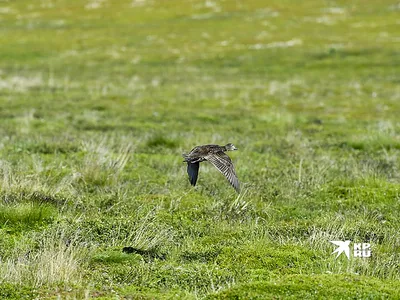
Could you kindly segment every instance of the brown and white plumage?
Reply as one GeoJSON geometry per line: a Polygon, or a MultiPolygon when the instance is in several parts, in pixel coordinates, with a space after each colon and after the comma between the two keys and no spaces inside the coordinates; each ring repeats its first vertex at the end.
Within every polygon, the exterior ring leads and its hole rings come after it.
{"type": "Polygon", "coordinates": [[[224,146],[214,145],[206,145],[198,146],[192,149],[189,154],[183,154],[184,159],[187,164],[187,171],[189,176],[189,180],[191,185],[195,186],[197,181],[200,162],[207,160],[211,163],[223,174],[239,194],[240,188],[239,181],[236,174],[233,164],[229,156],[224,152],[229,151],[238,150],[233,144],[230,143],[224,146]]]}

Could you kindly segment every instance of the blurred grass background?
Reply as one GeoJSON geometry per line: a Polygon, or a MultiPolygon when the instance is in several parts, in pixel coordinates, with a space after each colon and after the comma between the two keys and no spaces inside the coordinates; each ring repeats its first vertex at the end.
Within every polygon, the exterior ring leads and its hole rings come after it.
{"type": "Polygon", "coordinates": [[[395,1],[266,1],[213,0],[23,1],[0,1],[0,265],[0,296],[10,298],[64,298],[119,297],[146,299],[161,298],[338,298],[398,298],[400,236],[399,225],[400,77],[399,3],[395,1]],[[181,154],[200,144],[233,142],[240,150],[231,154],[244,191],[239,197],[213,166],[202,164],[197,188],[190,187],[181,154]],[[330,239],[372,243],[372,259],[335,259],[330,239]],[[135,253],[123,253],[123,247],[132,247],[135,253]]]}

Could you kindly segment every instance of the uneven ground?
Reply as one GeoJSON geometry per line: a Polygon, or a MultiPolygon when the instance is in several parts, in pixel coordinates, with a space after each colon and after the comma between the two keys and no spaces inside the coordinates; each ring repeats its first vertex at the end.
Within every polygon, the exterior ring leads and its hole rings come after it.
{"type": "Polygon", "coordinates": [[[335,299],[399,299],[400,233],[400,42],[399,25],[400,3],[396,1],[308,1],[170,0],[24,1],[0,1],[0,298],[125,298],[294,299],[330,298],[335,299]],[[202,164],[197,188],[190,187],[181,154],[200,144],[233,142],[240,150],[231,154],[243,188],[239,197],[218,171],[206,163],[202,164]],[[335,248],[329,241],[346,239],[355,242],[371,242],[372,258],[359,258],[330,255],[335,248]]]}

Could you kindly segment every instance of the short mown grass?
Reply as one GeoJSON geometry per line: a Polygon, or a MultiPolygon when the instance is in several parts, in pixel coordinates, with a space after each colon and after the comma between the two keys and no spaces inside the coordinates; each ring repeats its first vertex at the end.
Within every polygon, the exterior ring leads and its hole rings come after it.
{"type": "Polygon", "coordinates": [[[399,299],[400,261],[400,125],[397,114],[400,109],[398,17],[400,6],[392,1],[293,1],[147,0],[25,1],[2,2],[0,9],[0,298],[19,299],[91,298],[184,299],[399,299]],[[239,196],[211,164],[202,163],[197,187],[190,187],[181,154],[200,144],[232,142],[240,150],[230,153],[243,189],[239,196]],[[350,240],[354,243],[371,243],[371,258],[335,257],[332,240],[350,240]]]}

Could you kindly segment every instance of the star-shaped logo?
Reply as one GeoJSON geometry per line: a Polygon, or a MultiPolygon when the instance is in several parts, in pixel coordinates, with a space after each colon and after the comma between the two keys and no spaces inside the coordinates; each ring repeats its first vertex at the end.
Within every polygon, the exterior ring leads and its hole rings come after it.
{"type": "Polygon", "coordinates": [[[345,240],[347,241],[329,241],[332,243],[338,246],[340,246],[331,254],[337,253],[336,259],[343,251],[349,260],[350,258],[350,250],[349,245],[351,241],[349,240],[345,240]]]}

